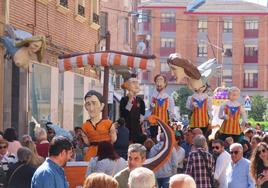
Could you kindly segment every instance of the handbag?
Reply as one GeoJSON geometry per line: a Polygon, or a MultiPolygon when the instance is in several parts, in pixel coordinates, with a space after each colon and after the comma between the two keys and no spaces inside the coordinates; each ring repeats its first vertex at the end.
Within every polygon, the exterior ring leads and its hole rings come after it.
{"type": "MultiPolygon", "coordinates": [[[[205,166],[210,178],[212,188],[219,188],[220,184],[218,180],[214,179],[214,177],[212,175],[212,170],[207,167],[209,166],[206,165],[205,166]]],[[[205,157],[203,152],[199,152],[201,155],[206,164],[209,164],[208,163],[208,162],[206,158],[207,157],[205,157]]]]}

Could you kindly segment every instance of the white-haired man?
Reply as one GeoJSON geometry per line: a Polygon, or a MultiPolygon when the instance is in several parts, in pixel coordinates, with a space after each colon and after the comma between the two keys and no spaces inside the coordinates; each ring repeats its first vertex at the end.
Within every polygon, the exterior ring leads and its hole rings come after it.
{"type": "Polygon", "coordinates": [[[129,177],[128,182],[129,188],[156,188],[156,185],[154,173],[149,169],[142,167],[138,167],[131,171],[129,177]]]}
{"type": "Polygon", "coordinates": [[[190,176],[186,174],[178,174],[174,175],[170,178],[169,183],[169,188],[196,188],[196,184],[193,178],[190,176]]]}
{"type": "Polygon", "coordinates": [[[249,170],[250,161],[244,158],[243,157],[243,149],[242,145],[238,143],[235,143],[230,146],[230,150],[231,158],[232,162],[229,165],[226,172],[228,188],[236,188],[240,187],[247,188],[254,188],[255,186],[253,180],[250,175],[249,170]]]}

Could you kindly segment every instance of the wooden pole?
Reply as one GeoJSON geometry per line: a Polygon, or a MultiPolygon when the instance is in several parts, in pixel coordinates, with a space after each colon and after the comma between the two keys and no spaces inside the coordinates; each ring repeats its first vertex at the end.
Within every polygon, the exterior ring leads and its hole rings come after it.
{"type": "MultiPolygon", "coordinates": [[[[104,119],[108,119],[108,103],[109,87],[109,67],[107,66],[105,67],[104,68],[104,76],[103,91],[104,103],[105,105],[103,111],[102,118],[104,119]]],[[[106,50],[110,50],[110,33],[109,30],[106,34],[106,50]]]]}

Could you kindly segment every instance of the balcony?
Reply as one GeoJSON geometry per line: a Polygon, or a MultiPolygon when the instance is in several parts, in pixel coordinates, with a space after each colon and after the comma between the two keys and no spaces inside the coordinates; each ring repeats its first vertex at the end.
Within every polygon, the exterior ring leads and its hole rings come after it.
{"type": "Polygon", "coordinates": [[[176,32],[176,23],[161,23],[160,28],[161,31],[164,32],[176,32]]]}
{"type": "Polygon", "coordinates": [[[250,56],[244,55],[244,63],[258,63],[258,55],[250,56]]]}
{"type": "Polygon", "coordinates": [[[258,38],[258,31],[260,30],[256,29],[247,29],[249,30],[244,30],[244,38],[258,38]]]}
{"type": "Polygon", "coordinates": [[[162,56],[166,57],[170,55],[170,54],[175,52],[176,51],[175,47],[173,48],[165,48],[161,47],[160,50],[160,56],[162,56]]]}

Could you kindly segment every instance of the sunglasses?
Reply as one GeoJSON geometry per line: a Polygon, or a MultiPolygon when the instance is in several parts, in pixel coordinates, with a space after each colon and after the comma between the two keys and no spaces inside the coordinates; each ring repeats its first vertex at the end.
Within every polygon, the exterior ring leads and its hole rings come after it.
{"type": "Polygon", "coordinates": [[[8,147],[6,146],[0,146],[0,149],[6,149],[8,147]]]}
{"type": "Polygon", "coordinates": [[[237,155],[239,152],[240,151],[230,151],[231,156],[233,154],[237,155]]]}
{"type": "Polygon", "coordinates": [[[212,146],[212,149],[214,149],[218,150],[219,148],[219,146],[212,146]]]}
{"type": "Polygon", "coordinates": [[[258,150],[257,153],[259,154],[267,152],[266,151],[266,149],[261,149],[263,150],[258,150]]]}

